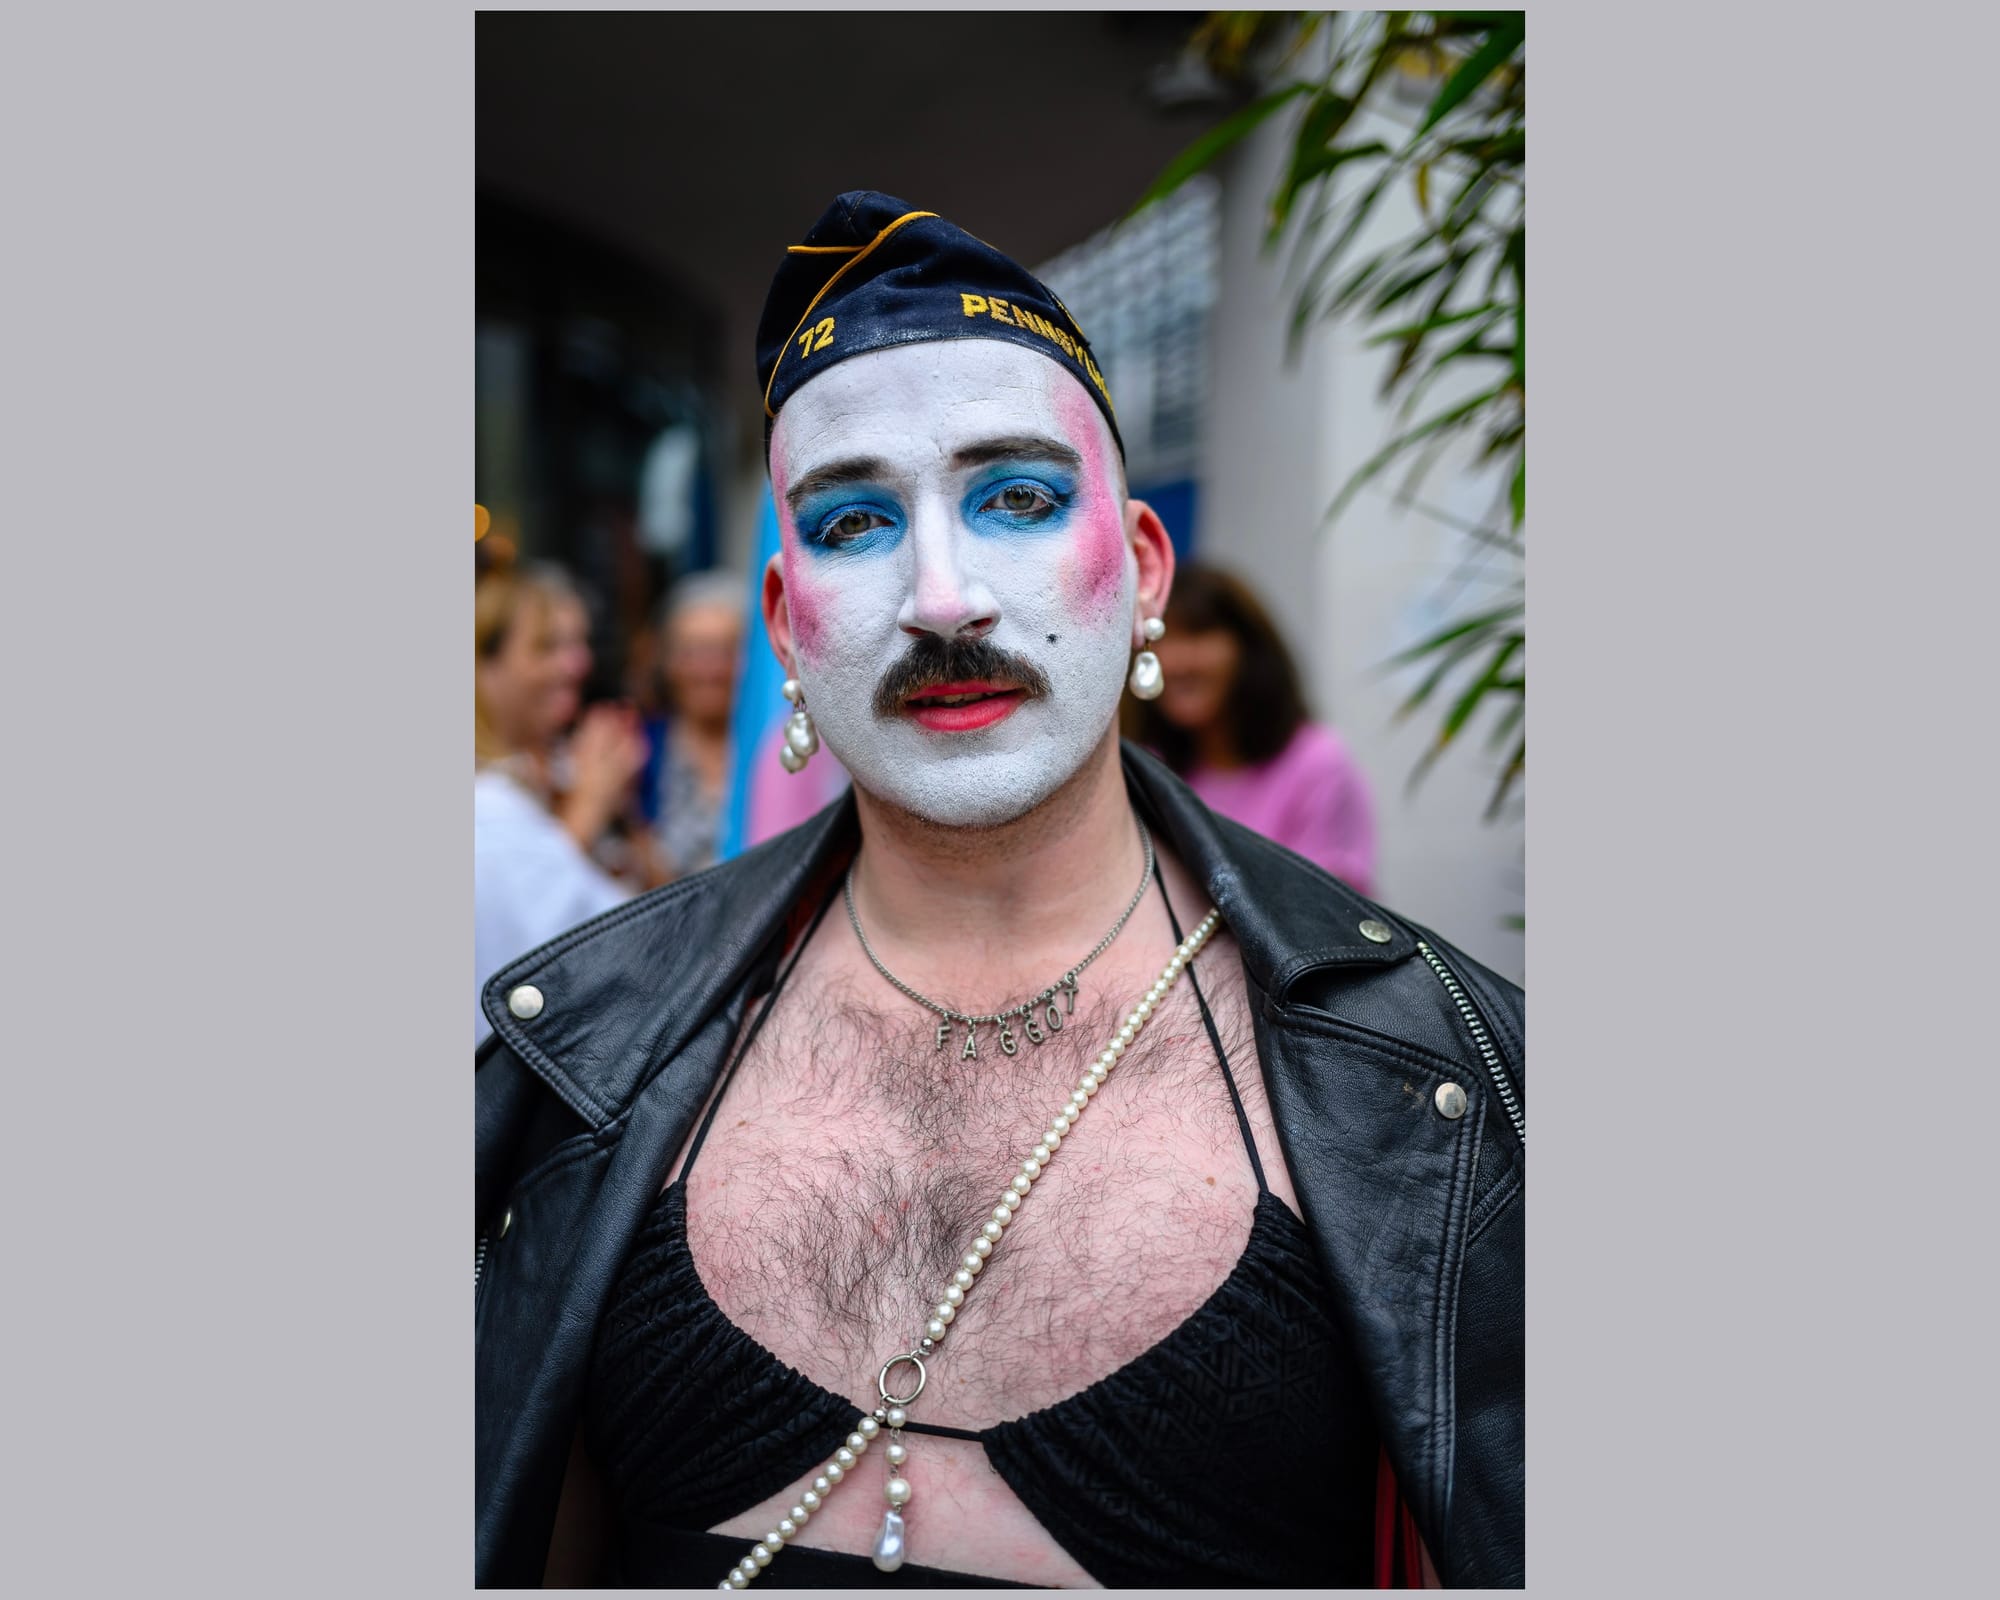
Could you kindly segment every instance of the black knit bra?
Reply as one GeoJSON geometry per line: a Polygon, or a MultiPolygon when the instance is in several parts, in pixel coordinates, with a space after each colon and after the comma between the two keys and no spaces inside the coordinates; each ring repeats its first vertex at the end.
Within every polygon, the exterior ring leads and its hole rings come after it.
{"type": "MultiPolygon", "coordinates": [[[[1223,1285],[1164,1339],[1104,1379],[1042,1410],[976,1432],[911,1423],[907,1431],[978,1440],[992,1466],[1051,1537],[1103,1586],[1369,1586],[1377,1444],[1359,1371],[1329,1309],[1330,1291],[1305,1225],[1269,1189],[1218,1034],[1197,980],[1194,989],[1233,1102],[1259,1188],[1248,1243],[1223,1285]]],[[[600,1325],[584,1395],[584,1442],[607,1487],[615,1527],[607,1581],[626,1587],[710,1586],[743,1556],[745,1537],[706,1532],[809,1476],[864,1413],[778,1359],[730,1322],[702,1285],[687,1242],[684,1179],[727,1089],[726,1078],[684,1166],[647,1215],[615,1284],[600,1325]]],[[[1019,1587],[1005,1580],[910,1564],[885,1575],[867,1558],[793,1544],[757,1578],[757,1587],[1019,1587]]]]}

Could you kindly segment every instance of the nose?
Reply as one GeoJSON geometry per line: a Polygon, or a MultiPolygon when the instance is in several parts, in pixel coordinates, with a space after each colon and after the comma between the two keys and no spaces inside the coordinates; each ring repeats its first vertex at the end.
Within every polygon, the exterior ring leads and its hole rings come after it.
{"type": "Polygon", "coordinates": [[[944,638],[985,636],[999,621],[998,603],[972,564],[968,534],[956,527],[950,514],[941,508],[920,514],[912,531],[915,567],[911,584],[898,616],[898,626],[909,635],[933,634],[944,638]]]}

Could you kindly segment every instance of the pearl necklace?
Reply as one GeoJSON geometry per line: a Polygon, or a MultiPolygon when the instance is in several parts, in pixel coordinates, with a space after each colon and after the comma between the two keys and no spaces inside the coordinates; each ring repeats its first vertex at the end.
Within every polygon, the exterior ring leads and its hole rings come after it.
{"type": "Polygon", "coordinates": [[[793,1540],[886,1428],[889,1436],[884,1452],[890,1474],[883,1488],[888,1508],[872,1554],[875,1566],[886,1573],[899,1570],[905,1558],[905,1529],[902,1510],[913,1494],[903,1470],[910,1454],[901,1437],[910,1406],[921,1394],[927,1382],[926,1356],[935,1354],[1016,1212],[1063,1141],[1183,971],[1203,947],[1220,919],[1213,907],[1182,942],[1154,982],[1086,1072],[1028,1155],[970,1245],[926,1322],[923,1336],[909,1351],[892,1356],[879,1371],[876,1387],[882,1403],[861,1421],[818,1472],[790,1510],[717,1586],[724,1589],[744,1589],[793,1540]],[[898,1379],[899,1394],[891,1389],[890,1376],[899,1368],[913,1369],[898,1379]]]}

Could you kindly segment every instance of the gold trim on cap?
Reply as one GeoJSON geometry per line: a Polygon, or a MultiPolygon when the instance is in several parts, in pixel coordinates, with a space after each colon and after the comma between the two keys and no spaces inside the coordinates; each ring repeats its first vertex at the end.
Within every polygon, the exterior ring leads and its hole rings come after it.
{"type": "Polygon", "coordinates": [[[764,392],[763,405],[767,419],[776,416],[770,407],[770,396],[776,376],[790,344],[822,299],[847,271],[862,260],[898,229],[909,222],[939,215],[926,211],[912,211],[897,218],[880,231],[867,245],[859,248],[827,281],[810,302],[780,350],[764,392]]]}

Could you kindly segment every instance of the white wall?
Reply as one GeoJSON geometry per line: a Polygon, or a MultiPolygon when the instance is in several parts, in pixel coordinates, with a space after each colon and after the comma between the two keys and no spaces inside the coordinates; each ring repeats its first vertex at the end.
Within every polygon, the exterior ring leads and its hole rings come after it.
{"type": "MultiPolygon", "coordinates": [[[[1517,798],[1511,818],[1481,820],[1503,752],[1488,754],[1475,722],[1411,795],[1405,780],[1436,729],[1443,707],[1426,705],[1402,725],[1392,715],[1414,680],[1409,668],[1391,678],[1380,670],[1387,658],[1474,607],[1508,569],[1490,557],[1462,571],[1475,548],[1465,536],[1420,513],[1392,506],[1393,473],[1361,493],[1330,529],[1323,514],[1354,469],[1387,440],[1394,413],[1376,397],[1384,362],[1351,325],[1318,327],[1295,368],[1283,363],[1292,296],[1282,280],[1283,258],[1261,254],[1268,203],[1288,141],[1288,118],[1280,112],[1223,169],[1221,296],[1215,314],[1203,466],[1200,553],[1249,580],[1267,602],[1297,654],[1315,714],[1337,726],[1375,786],[1381,845],[1378,896],[1517,982],[1525,978],[1524,936],[1503,921],[1524,911],[1524,823],[1517,798]]],[[[1432,473],[1421,499],[1471,522],[1486,511],[1495,488],[1445,461],[1432,473]]],[[[1404,192],[1379,206],[1358,249],[1394,239],[1415,217],[1414,198],[1404,192]]]]}

